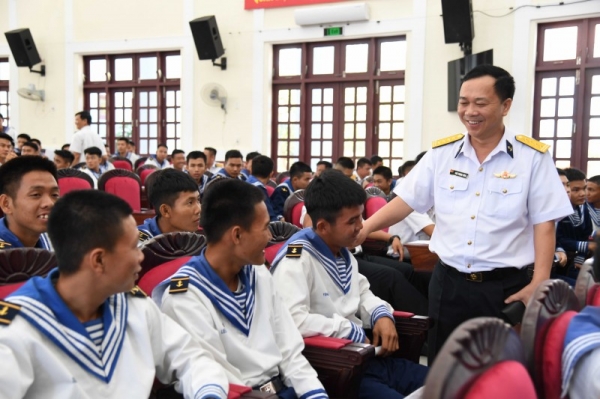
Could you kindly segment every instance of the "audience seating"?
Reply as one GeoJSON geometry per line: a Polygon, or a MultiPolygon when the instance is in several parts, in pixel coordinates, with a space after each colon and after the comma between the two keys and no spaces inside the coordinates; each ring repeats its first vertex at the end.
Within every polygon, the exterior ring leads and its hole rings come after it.
{"type": "Polygon", "coordinates": [[[290,176],[289,170],[278,174],[275,180],[276,185],[278,185],[288,180],[289,180],[290,176]]]}
{"type": "Polygon", "coordinates": [[[290,194],[286,200],[284,204],[284,215],[285,221],[289,222],[300,228],[303,227],[300,221],[302,210],[303,205],[304,207],[304,190],[300,189],[290,194]]]}
{"type": "Polygon", "coordinates": [[[438,255],[434,253],[429,250],[429,242],[409,243],[403,243],[404,248],[407,250],[410,255],[410,261],[415,271],[433,272],[435,266],[439,259],[438,255]]]}
{"type": "Polygon", "coordinates": [[[380,189],[371,185],[370,187],[365,188],[365,192],[366,192],[368,197],[372,197],[375,196],[380,197],[384,199],[386,199],[385,193],[380,189]]]}
{"type": "Polygon", "coordinates": [[[298,231],[301,230],[296,226],[287,222],[270,222],[269,227],[272,237],[270,241],[265,249],[265,253],[266,265],[269,268],[279,250],[290,237],[298,231]]]}
{"type": "Polygon", "coordinates": [[[71,169],[73,169],[77,170],[81,168],[86,165],[86,162],[80,162],[76,164],[71,166],[71,169]]]}
{"type": "Polygon", "coordinates": [[[571,287],[565,282],[561,280],[547,280],[539,285],[532,295],[524,315],[521,330],[521,336],[525,350],[526,364],[534,380],[539,397],[547,399],[559,399],[561,392],[561,358],[563,350],[564,340],[569,322],[579,309],[579,303],[571,287]]]}
{"type": "Polygon", "coordinates": [[[134,212],[141,212],[141,198],[140,200],[141,183],[140,178],[132,172],[121,169],[113,169],[102,174],[98,182],[98,189],[117,196],[126,201],[132,208],[134,212]]]}
{"type": "MultiPolygon", "coordinates": [[[[363,219],[367,219],[374,214],[380,209],[384,207],[387,203],[385,196],[381,190],[375,187],[372,187],[366,190],[367,196],[363,212],[363,219]]],[[[380,256],[387,256],[387,242],[378,240],[375,240],[367,238],[362,245],[363,250],[368,254],[380,256]]],[[[383,231],[387,232],[389,228],[384,228],[383,231]]]]}
{"type": "Polygon", "coordinates": [[[138,285],[147,295],[151,295],[152,291],[158,284],[176,273],[178,269],[187,263],[192,257],[190,256],[184,256],[158,265],[146,272],[140,279],[138,285]]]}
{"type": "Polygon", "coordinates": [[[267,192],[268,197],[270,198],[273,194],[275,190],[275,188],[269,185],[265,185],[265,188],[267,192]]]}
{"type": "Polygon", "coordinates": [[[113,157],[108,160],[113,164],[115,168],[120,169],[124,169],[129,171],[133,171],[133,166],[130,160],[124,157],[116,156],[118,157],[113,157]]]}
{"type": "Polygon", "coordinates": [[[274,189],[277,187],[277,183],[274,180],[270,179],[269,180],[266,185],[266,186],[271,187],[274,189]]]}
{"type": "Polygon", "coordinates": [[[590,263],[584,263],[581,267],[577,278],[576,283],[574,290],[576,296],[579,302],[581,308],[585,307],[587,303],[587,298],[590,288],[596,284],[596,278],[595,278],[592,266],[590,263]]]}
{"type": "Polygon", "coordinates": [[[142,270],[139,275],[140,278],[151,269],[162,264],[182,257],[199,255],[206,244],[206,238],[202,235],[186,232],[176,232],[174,233],[168,233],[153,237],[144,243],[141,249],[144,254],[144,259],[141,264],[142,270]]]}
{"type": "Polygon", "coordinates": [[[87,174],[79,170],[71,168],[66,168],[64,169],[60,169],[57,171],[58,179],[58,184],[61,196],[63,196],[72,191],[78,190],[89,189],[94,189],[94,183],[91,177],[87,174]]]}
{"type": "Polygon", "coordinates": [[[5,249],[0,251],[0,298],[4,298],[22,285],[25,281],[34,276],[46,276],[50,270],[57,266],[57,261],[54,253],[50,251],[42,249],[30,248],[21,248],[5,249]]]}
{"type": "Polygon", "coordinates": [[[145,185],[146,180],[150,174],[154,172],[159,169],[156,166],[152,165],[142,165],[136,169],[137,175],[139,176],[141,183],[141,185],[145,186],[146,184],[145,185]]]}
{"type": "Polygon", "coordinates": [[[442,348],[428,374],[423,391],[423,397],[429,399],[460,399],[505,398],[533,399],[537,398],[534,386],[525,366],[525,358],[522,344],[516,332],[506,323],[499,319],[483,317],[469,320],[459,326],[450,336],[442,348]]]}
{"type": "Polygon", "coordinates": [[[147,157],[140,157],[134,162],[133,169],[137,171],[139,167],[143,165],[146,161],[149,158],[147,157]]]}

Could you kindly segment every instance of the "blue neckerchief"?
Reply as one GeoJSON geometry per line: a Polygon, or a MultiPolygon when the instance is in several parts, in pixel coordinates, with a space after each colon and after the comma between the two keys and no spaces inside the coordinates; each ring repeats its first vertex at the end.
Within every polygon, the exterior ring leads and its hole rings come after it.
{"type": "MultiPolygon", "coordinates": [[[[0,218],[0,241],[4,244],[0,245],[0,249],[22,248],[24,246],[17,236],[11,231],[9,229],[7,225],[6,217],[0,218]]],[[[46,233],[42,233],[39,239],[35,245],[35,248],[39,248],[48,250],[53,252],[53,248],[49,239],[46,233]]]]}
{"type": "Polygon", "coordinates": [[[22,316],[85,370],[102,381],[109,383],[116,367],[125,337],[128,311],[127,300],[124,293],[114,295],[108,298],[102,306],[102,320],[104,324],[104,337],[100,351],[89,335],[84,326],[71,311],[57,293],[52,281],[58,277],[59,272],[56,267],[45,278],[39,277],[34,277],[30,279],[20,288],[9,296],[9,301],[22,306],[19,315],[22,316]]]}
{"type": "Polygon", "coordinates": [[[584,220],[584,218],[582,214],[582,206],[578,206],[574,207],[574,213],[568,216],[569,219],[574,227],[577,227],[583,224],[584,220]]]}
{"type": "Polygon", "coordinates": [[[561,397],[564,397],[568,391],[573,372],[578,361],[586,354],[600,346],[600,307],[587,306],[581,311],[570,321],[565,338],[562,359],[562,393],[561,397]]]}
{"type": "Polygon", "coordinates": [[[158,225],[157,218],[155,215],[155,217],[146,219],[142,225],[137,226],[138,230],[147,234],[151,237],[157,236],[163,234],[158,225]]]}
{"type": "Polygon", "coordinates": [[[591,203],[587,202],[585,204],[586,208],[587,206],[588,212],[593,222],[596,226],[600,226],[600,209],[596,209],[591,203]]]}
{"type": "Polygon", "coordinates": [[[335,260],[335,256],[323,240],[316,233],[312,228],[305,228],[294,234],[281,248],[275,257],[270,270],[273,273],[279,262],[287,255],[287,245],[303,245],[303,251],[307,251],[311,255],[323,266],[333,281],[345,295],[349,292],[351,285],[352,270],[351,259],[351,255],[347,248],[342,248],[340,252],[346,263],[345,268],[339,269],[335,260]]]}
{"type": "MultiPolygon", "coordinates": [[[[205,248],[200,255],[194,257],[184,266],[180,268],[176,274],[159,284],[157,288],[161,292],[168,288],[171,278],[190,277],[190,283],[200,290],[212,303],[219,311],[225,317],[232,323],[232,325],[247,336],[249,335],[253,318],[255,298],[255,273],[253,265],[247,265],[243,267],[238,276],[243,286],[243,290],[246,295],[245,309],[241,308],[234,295],[224,282],[214,271],[205,258],[205,248]]],[[[159,299],[163,295],[158,295],[159,299]]]]}

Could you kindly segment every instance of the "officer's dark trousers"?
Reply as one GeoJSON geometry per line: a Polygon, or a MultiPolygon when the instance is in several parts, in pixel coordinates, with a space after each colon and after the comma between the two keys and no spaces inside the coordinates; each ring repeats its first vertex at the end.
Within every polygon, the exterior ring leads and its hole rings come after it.
{"type": "Polygon", "coordinates": [[[376,357],[367,364],[359,390],[359,399],[400,399],[421,387],[424,383],[428,369],[427,367],[411,362],[407,360],[387,357],[385,358],[376,357]]]}
{"type": "Polygon", "coordinates": [[[502,309],[506,306],[503,302],[506,298],[519,291],[531,281],[526,268],[501,279],[478,282],[467,280],[466,276],[455,269],[438,262],[434,269],[429,288],[429,317],[433,320],[434,326],[428,333],[428,364],[432,365],[435,357],[453,330],[465,321],[478,317],[495,317],[502,318],[502,309]]]}

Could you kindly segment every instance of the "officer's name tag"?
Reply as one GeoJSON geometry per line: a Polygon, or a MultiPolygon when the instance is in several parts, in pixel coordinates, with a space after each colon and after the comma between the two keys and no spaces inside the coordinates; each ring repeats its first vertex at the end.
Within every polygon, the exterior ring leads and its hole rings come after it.
{"type": "Polygon", "coordinates": [[[450,175],[459,176],[457,177],[466,178],[464,179],[468,178],[468,173],[463,172],[452,169],[450,169],[450,175]]]}

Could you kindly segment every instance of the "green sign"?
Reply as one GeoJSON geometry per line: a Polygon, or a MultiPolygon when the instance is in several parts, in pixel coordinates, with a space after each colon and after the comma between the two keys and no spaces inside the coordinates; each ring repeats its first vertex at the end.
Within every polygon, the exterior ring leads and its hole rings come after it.
{"type": "Polygon", "coordinates": [[[332,27],[328,28],[325,28],[324,31],[324,36],[341,36],[343,33],[343,28],[341,27],[332,27]]]}

